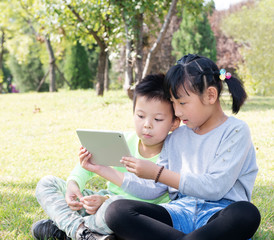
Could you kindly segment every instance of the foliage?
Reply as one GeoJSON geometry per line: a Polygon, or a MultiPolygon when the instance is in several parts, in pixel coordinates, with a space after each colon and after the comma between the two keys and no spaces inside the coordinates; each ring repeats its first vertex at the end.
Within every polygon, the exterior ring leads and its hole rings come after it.
{"type": "MultiPolygon", "coordinates": [[[[8,65],[10,70],[13,77],[13,80],[16,85],[16,87],[20,92],[35,91],[44,75],[43,68],[42,64],[39,58],[37,58],[37,53],[38,49],[37,49],[34,44],[32,49],[29,53],[27,57],[24,62],[20,63],[17,60],[15,56],[11,55],[9,57],[8,65]]],[[[44,83],[42,86],[41,91],[44,91],[48,89],[48,84],[44,83]]]]}
{"type": "Polygon", "coordinates": [[[73,89],[84,88],[82,89],[91,88],[93,85],[91,81],[90,82],[91,75],[90,70],[88,64],[88,58],[87,53],[84,47],[77,40],[76,45],[70,45],[66,52],[65,64],[64,69],[65,67],[65,75],[66,79],[70,82],[72,89],[73,89]]]}
{"type": "Polygon", "coordinates": [[[250,94],[263,95],[272,95],[274,91],[274,78],[272,73],[272,69],[274,60],[274,34],[273,36],[274,29],[274,25],[270,24],[273,20],[274,2],[271,0],[260,0],[262,1],[257,1],[252,5],[248,7],[242,7],[241,11],[230,15],[222,21],[222,28],[226,34],[233,37],[235,41],[242,45],[241,51],[244,61],[239,63],[237,73],[245,82],[247,90],[250,94]]]}
{"type": "Polygon", "coordinates": [[[210,26],[208,19],[208,15],[211,10],[212,12],[212,3],[210,2],[211,9],[210,7],[209,10],[207,4],[202,10],[202,11],[197,14],[193,14],[191,10],[184,8],[182,14],[183,18],[178,31],[174,33],[172,41],[173,52],[172,53],[178,61],[183,55],[190,53],[194,53],[202,55],[207,57],[216,62],[216,45],[215,38],[210,26]]]}
{"type": "Polygon", "coordinates": [[[94,45],[86,47],[85,48],[87,53],[88,61],[88,65],[90,73],[90,79],[93,84],[96,82],[97,71],[98,63],[99,53],[99,49],[97,45],[95,43],[94,45]]]}
{"type": "MultiPolygon", "coordinates": [[[[78,152],[80,145],[75,130],[77,128],[86,128],[133,131],[134,127],[132,116],[132,103],[123,91],[107,91],[102,98],[97,98],[94,90],[60,91],[56,93],[42,93],[6,94],[0,95],[0,108],[4,114],[0,114],[0,140],[1,144],[0,165],[0,239],[11,240],[21,240],[32,239],[30,228],[34,222],[47,217],[35,198],[35,188],[37,183],[42,177],[50,174],[65,179],[78,161],[78,152]],[[34,110],[39,108],[40,111],[34,110]]],[[[274,239],[273,232],[274,228],[273,169],[274,144],[273,131],[274,97],[252,97],[247,102],[237,117],[247,122],[250,127],[251,133],[256,150],[259,171],[251,201],[259,208],[262,218],[260,228],[252,240],[274,239]]],[[[226,114],[230,114],[230,98],[224,98],[223,102],[226,114]]],[[[92,189],[104,187],[104,182],[100,182],[96,179],[91,184],[92,189]]]]}
{"type": "MultiPolygon", "coordinates": [[[[6,47],[10,54],[14,55],[20,64],[24,62],[28,54],[33,41],[32,37],[35,35],[37,41],[41,41],[41,50],[38,57],[42,63],[45,73],[49,70],[49,62],[53,63],[54,59],[50,59],[47,53],[47,48],[44,46],[45,36],[49,36],[49,39],[53,48],[54,56],[59,65],[60,60],[64,55],[64,48],[61,44],[66,40],[72,41],[79,40],[80,44],[89,49],[96,43],[100,51],[99,56],[96,56],[98,69],[92,76],[98,80],[99,86],[102,84],[102,78],[107,75],[103,72],[108,68],[104,66],[107,56],[115,52],[120,54],[121,44],[124,44],[125,34],[125,25],[129,26],[128,36],[132,44],[132,63],[141,63],[142,57],[136,50],[138,41],[140,44],[142,39],[140,34],[138,25],[143,26],[143,22],[139,22],[139,16],[143,15],[144,26],[149,29],[146,33],[147,43],[151,45],[159,32],[160,26],[164,21],[164,17],[167,13],[171,0],[159,1],[125,1],[109,0],[101,1],[93,0],[89,1],[83,0],[10,0],[4,0],[0,3],[3,10],[1,13],[0,27],[4,27],[7,32],[7,37],[6,47]]],[[[204,1],[200,0],[195,2],[188,0],[182,3],[190,8],[196,8],[204,1]]],[[[58,80],[58,72],[56,72],[58,86],[61,86],[60,77],[58,80]]],[[[89,68],[94,70],[94,66],[89,68]]]]}

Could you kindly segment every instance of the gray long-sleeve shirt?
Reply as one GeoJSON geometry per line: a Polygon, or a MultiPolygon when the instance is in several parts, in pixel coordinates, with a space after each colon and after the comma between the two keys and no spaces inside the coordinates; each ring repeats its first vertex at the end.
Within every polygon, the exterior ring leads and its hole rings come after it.
{"type": "Polygon", "coordinates": [[[250,201],[253,187],[258,170],[254,147],[252,143],[249,129],[246,123],[233,117],[229,117],[222,125],[203,135],[199,135],[193,132],[193,130],[184,125],[177,129],[171,134],[166,139],[157,164],[162,165],[171,170],[180,174],[180,182],[178,190],[159,183],[155,184],[153,180],[142,179],[131,173],[126,173],[122,186],[122,189],[140,198],[148,199],[155,198],[167,190],[169,191],[171,199],[175,199],[179,192],[184,195],[188,195],[206,200],[216,201],[220,199],[224,198],[236,201],[245,200],[250,201]]]}

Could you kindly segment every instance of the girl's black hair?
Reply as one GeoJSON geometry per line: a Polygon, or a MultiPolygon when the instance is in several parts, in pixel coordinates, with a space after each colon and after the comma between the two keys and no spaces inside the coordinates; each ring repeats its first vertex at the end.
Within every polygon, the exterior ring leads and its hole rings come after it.
{"type": "MultiPolygon", "coordinates": [[[[217,66],[213,61],[208,58],[194,54],[189,54],[184,56],[179,60],[177,61],[177,65],[170,68],[166,75],[164,83],[166,95],[170,98],[172,94],[178,100],[178,91],[179,87],[183,86],[184,90],[188,95],[187,89],[199,95],[203,94],[204,90],[211,86],[216,87],[219,97],[222,91],[223,87],[222,81],[219,76],[220,76],[220,72],[217,66]]],[[[233,76],[229,79],[225,79],[226,84],[227,83],[229,91],[232,97],[232,110],[236,115],[245,101],[247,97],[244,87],[241,81],[233,76]]]]}
{"type": "MultiPolygon", "coordinates": [[[[164,87],[164,83],[165,75],[161,73],[157,74],[154,74],[148,75],[145,77],[135,86],[133,100],[133,112],[135,109],[137,98],[139,96],[145,96],[148,100],[155,99],[165,102],[169,102],[171,105],[170,98],[165,93],[164,87]]],[[[175,116],[173,108],[172,107],[173,114],[175,118],[175,116]]]]}

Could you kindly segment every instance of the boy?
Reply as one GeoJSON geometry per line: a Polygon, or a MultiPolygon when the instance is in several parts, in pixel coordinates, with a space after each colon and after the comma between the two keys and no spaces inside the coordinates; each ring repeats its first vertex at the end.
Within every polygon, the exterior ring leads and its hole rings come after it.
{"type": "MultiPolygon", "coordinates": [[[[114,239],[112,232],[105,223],[104,218],[104,214],[105,210],[110,203],[119,198],[136,199],[144,201],[124,192],[121,188],[109,182],[107,190],[100,190],[97,194],[84,188],[86,183],[95,174],[84,169],[78,164],[72,172],[67,181],[67,186],[64,180],[51,176],[47,176],[41,179],[38,184],[36,190],[36,196],[39,203],[49,216],[51,220],[41,220],[34,224],[32,228],[32,234],[35,239],[46,239],[50,238],[61,239],[70,239],[66,235],[74,239],[114,239]]],[[[169,132],[175,130],[179,125],[179,120],[175,118],[174,112],[170,100],[165,98],[163,86],[164,74],[157,75],[147,75],[136,87],[134,93],[133,106],[134,120],[136,133],[127,134],[126,137],[132,155],[138,158],[147,159],[151,161],[156,162],[163,145],[165,139],[169,132]]],[[[81,163],[91,159],[91,154],[85,149],[81,147],[79,155],[81,163]]],[[[169,201],[168,194],[164,193],[160,198],[149,200],[146,202],[161,203],[169,201]]],[[[121,175],[127,170],[123,167],[115,167],[121,175]]]]}

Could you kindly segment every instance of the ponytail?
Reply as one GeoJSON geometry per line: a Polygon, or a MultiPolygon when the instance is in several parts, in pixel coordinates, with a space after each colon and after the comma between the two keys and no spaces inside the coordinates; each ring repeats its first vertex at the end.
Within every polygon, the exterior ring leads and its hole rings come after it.
{"type": "Polygon", "coordinates": [[[242,82],[238,79],[234,77],[229,78],[231,79],[225,79],[224,81],[227,83],[229,92],[230,92],[232,99],[232,109],[233,113],[237,114],[244,103],[247,97],[247,95],[242,82]]]}

